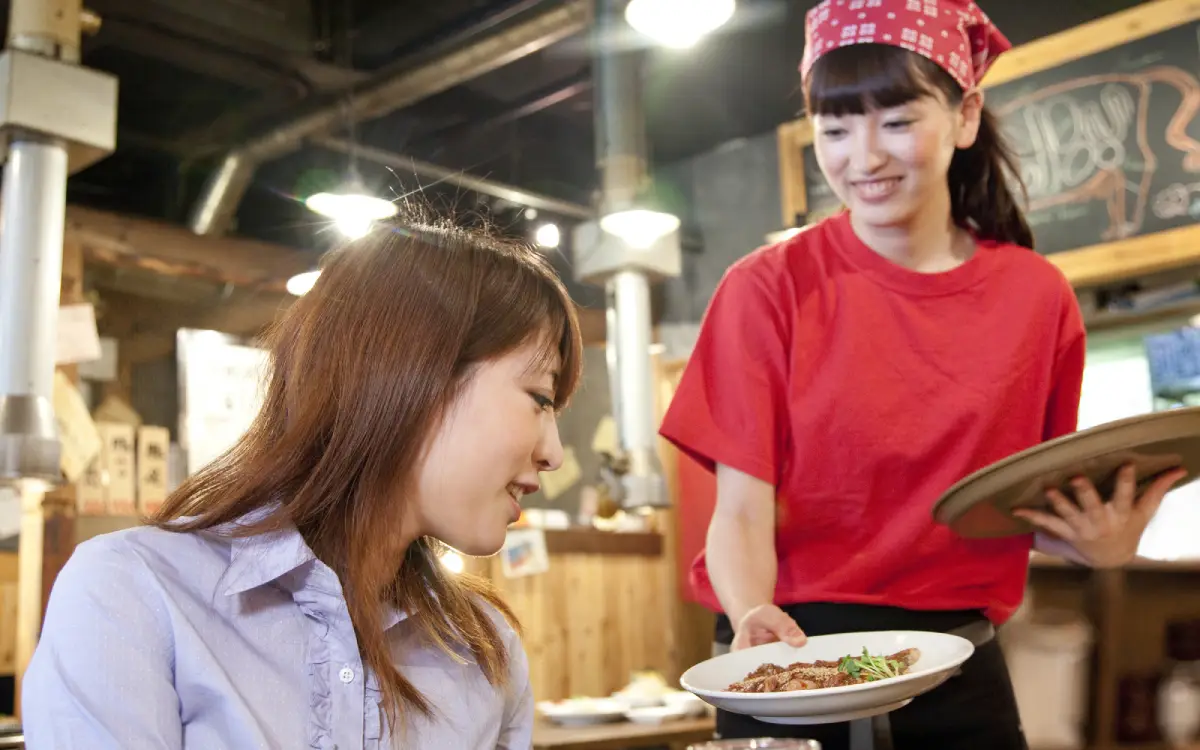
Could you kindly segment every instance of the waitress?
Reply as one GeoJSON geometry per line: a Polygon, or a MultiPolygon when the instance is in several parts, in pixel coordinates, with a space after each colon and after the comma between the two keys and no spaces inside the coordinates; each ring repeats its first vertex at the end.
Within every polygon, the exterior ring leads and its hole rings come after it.
{"type": "MultiPolygon", "coordinates": [[[[1073,289],[1057,268],[1033,250],[1033,235],[1008,185],[1015,166],[978,87],[983,75],[1010,44],[971,0],[826,0],[809,12],[801,75],[820,168],[846,209],[784,242],[754,251],[729,268],[710,303],[693,355],[662,427],[662,435],[716,474],[717,500],[704,551],[693,567],[692,580],[704,603],[717,612],[718,651],[782,640],[800,646],[807,636],[870,630],[911,629],[961,633],[978,647],[959,675],[889,716],[891,739],[897,750],[1021,750],[1025,745],[1009,675],[993,632],[1022,602],[1031,547],[1095,567],[1118,566],[1134,558],[1142,532],[1181,471],[1164,476],[1138,496],[1127,468],[1107,504],[1087,480],[1077,480],[1072,497],[1049,492],[1053,513],[1019,512],[1039,533],[1002,539],[965,540],[931,521],[931,505],[957,480],[1004,457],[1076,429],[1085,353],[1084,325],[1073,289]]],[[[717,725],[721,737],[798,736],[817,738],[827,750],[849,747],[849,725],[782,727],[719,711],[717,725]]]]}

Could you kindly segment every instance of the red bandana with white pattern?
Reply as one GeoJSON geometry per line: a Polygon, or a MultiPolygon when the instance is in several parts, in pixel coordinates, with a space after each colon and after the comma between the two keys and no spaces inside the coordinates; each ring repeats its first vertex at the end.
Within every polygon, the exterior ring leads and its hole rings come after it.
{"type": "Polygon", "coordinates": [[[1012,46],[973,0],[824,0],[806,14],[806,49],[800,68],[802,79],[806,79],[815,61],[830,50],[852,44],[873,43],[893,45],[918,53],[940,65],[967,91],[975,89],[996,58],[1012,46]]]}

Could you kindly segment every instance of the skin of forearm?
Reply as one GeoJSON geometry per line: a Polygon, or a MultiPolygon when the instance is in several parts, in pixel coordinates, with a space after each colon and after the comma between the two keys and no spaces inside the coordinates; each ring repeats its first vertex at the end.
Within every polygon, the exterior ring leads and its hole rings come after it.
{"type": "Polygon", "coordinates": [[[748,611],[760,605],[772,603],[777,577],[777,563],[774,534],[775,528],[774,487],[721,466],[718,471],[718,501],[707,535],[706,555],[708,574],[724,610],[735,626],[748,611]]]}

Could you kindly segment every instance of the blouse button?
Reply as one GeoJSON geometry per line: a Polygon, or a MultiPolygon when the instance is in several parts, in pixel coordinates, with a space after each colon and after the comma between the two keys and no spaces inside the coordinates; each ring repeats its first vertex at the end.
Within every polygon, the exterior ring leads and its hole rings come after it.
{"type": "Polygon", "coordinates": [[[352,682],[354,678],[354,673],[352,669],[348,667],[343,667],[340,671],[339,675],[340,679],[344,684],[348,684],[352,682]]]}

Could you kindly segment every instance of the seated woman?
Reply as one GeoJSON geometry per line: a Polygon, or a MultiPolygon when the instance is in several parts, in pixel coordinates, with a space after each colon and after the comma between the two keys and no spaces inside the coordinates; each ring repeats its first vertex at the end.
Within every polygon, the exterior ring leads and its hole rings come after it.
{"type": "Polygon", "coordinates": [[[329,255],[315,287],[290,307],[270,335],[271,369],[260,414],[235,448],[184,483],[148,525],[99,537],[80,545],[56,580],[39,645],[23,682],[24,726],[29,747],[80,750],[298,748],[529,748],[534,711],[526,662],[512,614],[485,580],[448,572],[438,559],[446,545],[472,556],[497,553],[523,496],[537,490],[539,472],[557,469],[562,453],[555,417],[580,377],[581,339],[572,301],[550,266],[534,251],[455,231],[396,228],[382,229],[329,255]]]}

